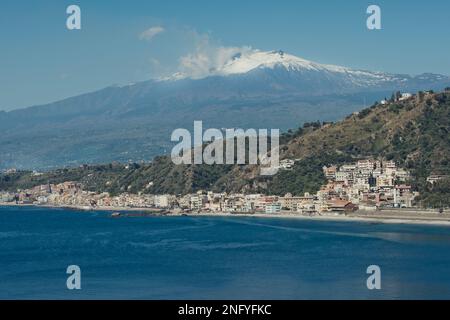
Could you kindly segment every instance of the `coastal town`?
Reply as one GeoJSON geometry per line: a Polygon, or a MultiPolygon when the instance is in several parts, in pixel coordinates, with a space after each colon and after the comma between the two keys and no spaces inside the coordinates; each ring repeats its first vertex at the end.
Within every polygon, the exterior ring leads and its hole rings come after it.
{"type": "MultiPolygon", "coordinates": [[[[231,213],[250,214],[254,213],[271,214],[279,214],[283,212],[307,216],[344,214],[358,210],[373,211],[382,208],[410,208],[414,206],[414,200],[418,195],[407,182],[410,176],[409,172],[402,168],[398,167],[394,161],[366,159],[352,163],[339,166],[333,165],[323,167],[323,173],[327,181],[315,195],[307,193],[300,195],[287,194],[280,196],[261,194],[255,194],[217,193],[207,190],[185,195],[160,194],[162,195],[123,193],[119,195],[113,196],[106,192],[98,193],[84,190],[81,184],[69,181],[59,184],[48,184],[39,186],[26,190],[19,190],[15,193],[9,192],[0,192],[0,203],[65,207],[74,207],[88,210],[101,209],[139,209],[158,210],[170,213],[231,213]]],[[[295,164],[295,160],[284,159],[281,163],[282,170],[291,170],[295,164]]],[[[438,177],[432,176],[429,181],[433,183],[438,177]]]]}

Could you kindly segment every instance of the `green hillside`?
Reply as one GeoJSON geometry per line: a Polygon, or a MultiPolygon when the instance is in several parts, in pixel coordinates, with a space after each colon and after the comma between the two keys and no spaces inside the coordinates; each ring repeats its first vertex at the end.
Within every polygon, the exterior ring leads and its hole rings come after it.
{"type": "Polygon", "coordinates": [[[412,172],[412,186],[422,194],[420,200],[423,205],[436,206],[449,203],[450,194],[448,181],[441,181],[433,187],[427,184],[426,179],[431,174],[450,175],[450,90],[439,93],[419,93],[410,99],[382,104],[376,104],[337,123],[309,123],[295,130],[290,130],[281,137],[281,159],[299,159],[291,171],[281,171],[273,177],[261,177],[257,166],[234,165],[187,165],[177,166],[172,163],[169,157],[158,157],[150,164],[135,164],[126,166],[121,164],[98,165],[56,170],[37,176],[29,172],[20,172],[0,175],[0,190],[10,190],[23,189],[41,184],[68,181],[79,181],[90,191],[107,191],[114,194],[125,192],[161,193],[184,194],[202,190],[208,190],[234,192],[260,192],[283,195],[288,192],[299,194],[306,192],[316,192],[325,181],[322,171],[322,165],[339,164],[369,157],[393,160],[412,172]]]}

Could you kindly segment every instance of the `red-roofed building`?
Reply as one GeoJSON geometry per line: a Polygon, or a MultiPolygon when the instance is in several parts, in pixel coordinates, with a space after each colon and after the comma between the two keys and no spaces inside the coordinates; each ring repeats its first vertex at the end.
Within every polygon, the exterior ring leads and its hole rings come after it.
{"type": "Polygon", "coordinates": [[[327,203],[328,211],[331,212],[343,213],[356,211],[359,207],[351,202],[345,200],[335,199],[336,200],[331,200],[327,203]]]}

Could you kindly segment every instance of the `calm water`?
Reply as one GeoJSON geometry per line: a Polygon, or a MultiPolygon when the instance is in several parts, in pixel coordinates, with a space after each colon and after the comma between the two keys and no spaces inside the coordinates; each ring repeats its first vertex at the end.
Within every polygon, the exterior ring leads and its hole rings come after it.
{"type": "Polygon", "coordinates": [[[298,221],[294,219],[244,218],[192,218],[188,217],[110,218],[108,213],[66,211],[57,209],[0,207],[0,299],[68,298],[73,299],[117,298],[148,299],[306,299],[427,298],[450,299],[450,228],[429,226],[331,222],[298,221]],[[66,287],[66,267],[73,264],[80,265],[82,274],[82,290],[70,292],[66,287]],[[380,265],[382,273],[382,290],[370,292],[366,286],[366,267],[373,264],[380,265]]]}

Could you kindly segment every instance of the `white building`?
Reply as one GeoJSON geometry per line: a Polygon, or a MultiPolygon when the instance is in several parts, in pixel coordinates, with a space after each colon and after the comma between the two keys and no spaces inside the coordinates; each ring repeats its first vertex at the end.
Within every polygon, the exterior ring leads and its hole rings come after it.
{"type": "Polygon", "coordinates": [[[265,207],[265,213],[269,214],[273,214],[280,213],[281,211],[281,204],[279,203],[273,203],[269,204],[266,204],[265,207]]]}
{"type": "Polygon", "coordinates": [[[319,202],[309,201],[304,201],[300,203],[298,203],[296,211],[304,215],[314,215],[318,213],[321,210],[319,202]]]}
{"type": "Polygon", "coordinates": [[[279,168],[285,170],[289,170],[293,168],[295,164],[295,161],[290,159],[283,159],[285,160],[281,160],[279,164],[279,168]]]}
{"type": "Polygon", "coordinates": [[[403,101],[413,97],[414,96],[410,93],[402,93],[400,99],[399,97],[399,101],[403,101]]]}
{"type": "Polygon", "coordinates": [[[190,197],[190,209],[193,210],[201,210],[202,206],[203,207],[205,196],[201,195],[202,194],[198,194],[190,197]]]}
{"type": "Polygon", "coordinates": [[[175,196],[169,195],[155,195],[154,199],[154,203],[155,207],[160,208],[168,208],[172,206],[175,200],[175,196]]]}

